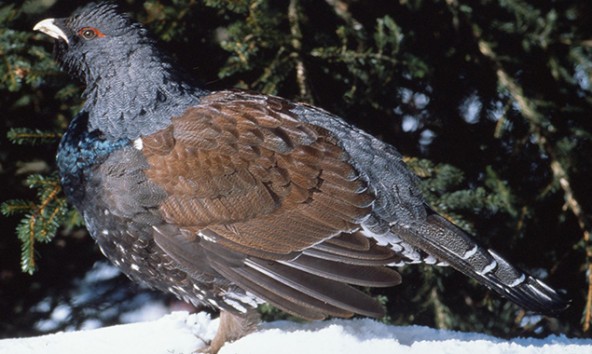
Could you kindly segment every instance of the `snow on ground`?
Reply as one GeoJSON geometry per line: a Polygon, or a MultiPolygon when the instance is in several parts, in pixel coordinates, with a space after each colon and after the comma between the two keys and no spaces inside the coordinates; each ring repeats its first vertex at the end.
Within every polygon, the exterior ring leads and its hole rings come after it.
{"type": "MultiPolygon", "coordinates": [[[[259,331],[223,347],[219,354],[284,354],[299,353],[346,354],[350,353],[377,354],[473,354],[477,353],[500,354],[592,354],[592,339],[569,339],[563,336],[553,336],[543,339],[520,338],[505,340],[481,334],[439,330],[418,326],[401,327],[386,325],[370,319],[355,319],[305,323],[281,321],[262,324],[259,331]]],[[[218,319],[212,320],[205,312],[191,315],[186,312],[175,312],[157,320],[84,331],[60,333],[37,337],[0,340],[0,354],[62,354],[75,353],[98,354],[174,354],[191,353],[205,344],[202,340],[210,340],[215,333],[218,323],[218,319]]]]}

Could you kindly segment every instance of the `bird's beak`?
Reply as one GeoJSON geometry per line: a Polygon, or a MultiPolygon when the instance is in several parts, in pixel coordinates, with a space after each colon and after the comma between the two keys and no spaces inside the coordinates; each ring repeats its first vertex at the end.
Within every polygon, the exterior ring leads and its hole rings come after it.
{"type": "Polygon", "coordinates": [[[47,35],[56,39],[61,39],[65,41],[65,42],[69,44],[67,36],[61,28],[56,25],[56,21],[52,18],[48,18],[43,20],[39,22],[34,26],[33,30],[42,32],[47,35]]]}

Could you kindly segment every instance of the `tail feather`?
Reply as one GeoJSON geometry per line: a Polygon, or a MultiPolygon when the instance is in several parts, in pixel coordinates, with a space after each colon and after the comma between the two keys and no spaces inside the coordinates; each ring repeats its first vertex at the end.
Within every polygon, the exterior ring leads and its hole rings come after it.
{"type": "Polygon", "coordinates": [[[434,212],[427,216],[427,221],[421,225],[415,225],[409,228],[394,224],[391,230],[405,242],[445,262],[462,273],[474,279],[527,310],[545,314],[556,314],[569,306],[569,301],[562,295],[541,281],[525,273],[511,264],[495,252],[480,245],[477,241],[462,230],[434,212]]]}

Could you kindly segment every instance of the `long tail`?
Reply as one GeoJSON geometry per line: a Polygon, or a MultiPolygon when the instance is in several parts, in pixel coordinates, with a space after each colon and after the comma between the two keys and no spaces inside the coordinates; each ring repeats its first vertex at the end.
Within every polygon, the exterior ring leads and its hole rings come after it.
{"type": "Polygon", "coordinates": [[[436,213],[430,210],[426,223],[409,228],[394,225],[391,230],[407,243],[428,253],[440,260],[444,261],[457,270],[466,275],[471,277],[525,309],[544,314],[555,314],[567,308],[570,302],[562,295],[541,281],[516,268],[495,252],[480,245],[471,236],[436,213]]]}

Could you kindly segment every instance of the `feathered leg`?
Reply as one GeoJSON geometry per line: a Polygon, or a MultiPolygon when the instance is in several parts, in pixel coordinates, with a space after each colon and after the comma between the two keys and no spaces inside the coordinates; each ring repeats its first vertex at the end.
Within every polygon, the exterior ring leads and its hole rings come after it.
{"type": "Polygon", "coordinates": [[[260,316],[256,309],[251,309],[245,314],[236,314],[225,311],[220,311],[220,322],[219,327],[215,336],[208,347],[198,351],[199,353],[210,354],[216,354],[225,343],[234,341],[241,338],[254,331],[260,321],[260,316]]]}

